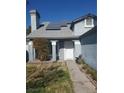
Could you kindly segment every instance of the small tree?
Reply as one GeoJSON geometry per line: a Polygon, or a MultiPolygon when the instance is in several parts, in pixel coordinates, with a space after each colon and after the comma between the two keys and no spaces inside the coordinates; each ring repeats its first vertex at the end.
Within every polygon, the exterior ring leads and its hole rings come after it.
{"type": "Polygon", "coordinates": [[[41,61],[46,60],[47,60],[49,53],[48,42],[49,41],[45,39],[35,38],[33,41],[33,45],[35,46],[32,46],[36,49],[37,53],[37,58],[41,60],[41,61]]]}

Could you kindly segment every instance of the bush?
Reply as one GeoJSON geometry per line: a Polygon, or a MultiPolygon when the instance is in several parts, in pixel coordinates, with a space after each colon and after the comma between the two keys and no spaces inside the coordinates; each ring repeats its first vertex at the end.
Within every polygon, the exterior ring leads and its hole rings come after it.
{"type": "Polygon", "coordinates": [[[78,58],[77,56],[75,61],[77,62],[75,63],[81,64],[82,60],[82,58],[80,54],[78,58]]]}

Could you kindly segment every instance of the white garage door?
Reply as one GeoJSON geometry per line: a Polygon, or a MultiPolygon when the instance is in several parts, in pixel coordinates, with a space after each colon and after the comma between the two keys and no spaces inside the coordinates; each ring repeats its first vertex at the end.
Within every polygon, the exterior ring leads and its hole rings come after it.
{"type": "Polygon", "coordinates": [[[71,41],[65,41],[64,44],[64,60],[73,60],[74,56],[73,46],[73,42],[71,41]]]}

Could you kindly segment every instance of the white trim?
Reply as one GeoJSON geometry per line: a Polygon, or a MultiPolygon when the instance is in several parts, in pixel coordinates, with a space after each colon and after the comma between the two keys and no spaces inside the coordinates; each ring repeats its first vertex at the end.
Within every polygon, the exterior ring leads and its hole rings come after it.
{"type": "Polygon", "coordinates": [[[76,45],[78,44],[79,46],[81,44],[80,40],[73,40],[76,45]]]}
{"type": "Polygon", "coordinates": [[[28,45],[33,45],[33,42],[31,41],[29,41],[28,45]]]}
{"type": "Polygon", "coordinates": [[[53,45],[56,45],[57,40],[53,41],[51,41],[52,46],[53,45]]]}
{"type": "Polygon", "coordinates": [[[74,53],[75,57],[79,57],[80,54],[81,56],[81,44],[80,40],[73,40],[74,42],[74,53]]]}
{"type": "Polygon", "coordinates": [[[84,27],[94,27],[94,19],[92,17],[92,25],[87,25],[86,22],[86,18],[84,21],[84,27]]]}

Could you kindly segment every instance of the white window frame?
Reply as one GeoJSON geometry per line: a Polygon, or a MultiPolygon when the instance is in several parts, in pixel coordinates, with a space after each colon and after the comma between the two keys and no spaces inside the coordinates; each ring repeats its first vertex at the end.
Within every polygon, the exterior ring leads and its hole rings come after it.
{"type": "Polygon", "coordinates": [[[91,25],[87,25],[86,21],[87,23],[87,19],[84,20],[85,24],[85,27],[94,27],[94,22],[93,18],[91,18],[92,20],[92,24],[91,25]]]}

